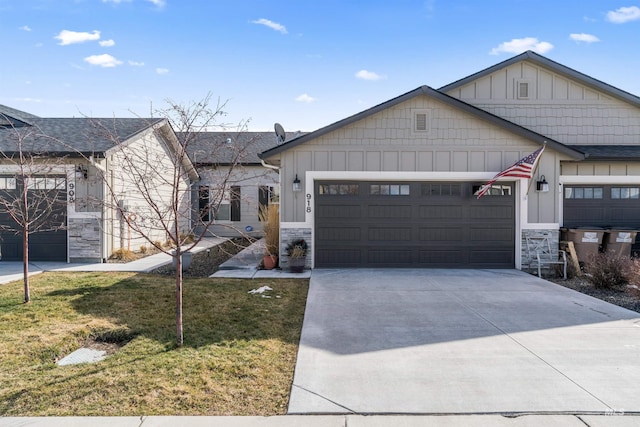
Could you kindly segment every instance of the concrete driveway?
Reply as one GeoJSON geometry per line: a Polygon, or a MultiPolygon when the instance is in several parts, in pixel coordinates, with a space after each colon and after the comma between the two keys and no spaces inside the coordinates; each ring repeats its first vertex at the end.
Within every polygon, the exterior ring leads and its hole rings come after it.
{"type": "Polygon", "coordinates": [[[376,270],[369,269],[332,270],[313,270],[289,410],[289,414],[316,413],[384,413],[445,414],[486,413],[576,413],[615,414],[640,412],[640,314],[601,301],[516,270],[376,270]]]}

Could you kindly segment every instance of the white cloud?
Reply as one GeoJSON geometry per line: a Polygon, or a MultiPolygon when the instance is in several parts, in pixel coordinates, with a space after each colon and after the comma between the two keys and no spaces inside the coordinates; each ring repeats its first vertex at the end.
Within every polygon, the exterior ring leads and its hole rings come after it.
{"type": "Polygon", "coordinates": [[[640,19],[640,8],[636,6],[631,6],[629,7],[621,7],[614,11],[609,11],[606,16],[608,21],[614,23],[624,23],[640,19]]]}
{"type": "Polygon", "coordinates": [[[166,68],[156,68],[156,73],[160,75],[164,75],[169,73],[170,70],[166,68]]]}
{"type": "Polygon", "coordinates": [[[84,61],[90,64],[102,67],[107,68],[115,67],[122,64],[122,61],[117,60],[116,58],[108,54],[103,54],[101,55],[92,55],[84,58],[84,61]]]}
{"type": "Polygon", "coordinates": [[[280,24],[264,18],[263,18],[256,20],[250,22],[252,23],[267,26],[267,27],[279,32],[283,34],[287,34],[288,33],[286,27],[280,24]]]}
{"type": "Polygon", "coordinates": [[[79,43],[83,43],[89,41],[100,40],[100,31],[95,30],[91,33],[85,32],[78,32],[66,30],[62,30],[58,35],[53,38],[60,40],[59,45],[67,45],[79,43]]]}
{"type": "Polygon", "coordinates": [[[510,41],[501,43],[498,47],[493,48],[490,52],[491,55],[497,55],[501,53],[510,53],[519,54],[528,50],[531,50],[538,53],[543,54],[549,51],[554,47],[551,43],[539,41],[537,38],[531,37],[525,37],[527,38],[513,39],[510,41]]]}
{"type": "Polygon", "coordinates": [[[166,4],[166,1],[164,0],[147,0],[152,3],[159,8],[163,8],[166,4]]]}
{"type": "Polygon", "coordinates": [[[573,33],[571,34],[570,35],[570,39],[579,42],[591,43],[598,42],[601,40],[599,38],[593,35],[584,33],[573,33]]]}
{"type": "Polygon", "coordinates": [[[32,30],[29,26],[25,25],[20,27],[19,28],[19,29],[27,32],[33,31],[32,30]]]}
{"type": "Polygon", "coordinates": [[[99,45],[103,47],[111,47],[115,45],[115,41],[111,39],[107,40],[99,41],[99,45]]]}
{"type": "Polygon", "coordinates": [[[141,62],[129,60],[128,63],[131,66],[137,67],[141,67],[145,65],[144,62],[141,62]]]}
{"type": "Polygon", "coordinates": [[[305,93],[304,93],[294,99],[299,102],[311,103],[315,101],[317,99],[315,98],[314,98],[305,93]]]}
{"type": "Polygon", "coordinates": [[[362,69],[356,73],[355,72],[355,77],[361,79],[365,80],[374,81],[379,80],[384,78],[385,77],[374,72],[362,69]]]}

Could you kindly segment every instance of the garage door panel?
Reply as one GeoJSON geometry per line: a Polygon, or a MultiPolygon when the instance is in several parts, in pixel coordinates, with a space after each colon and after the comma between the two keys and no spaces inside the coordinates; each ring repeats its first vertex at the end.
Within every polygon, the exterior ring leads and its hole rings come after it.
{"type": "Polygon", "coordinates": [[[507,219],[511,219],[513,216],[513,208],[510,206],[474,206],[474,209],[470,211],[470,217],[474,219],[488,219],[492,220],[507,219]]]}
{"type": "Polygon", "coordinates": [[[412,208],[410,205],[398,206],[389,206],[373,205],[369,205],[367,208],[368,218],[385,219],[389,219],[391,220],[401,218],[411,218],[412,214],[412,208]]]}
{"type": "Polygon", "coordinates": [[[318,215],[324,218],[343,218],[347,219],[361,216],[361,206],[357,205],[346,205],[342,206],[338,205],[325,205],[318,208],[318,215]]]}
{"type": "Polygon", "coordinates": [[[350,241],[359,242],[361,239],[361,229],[358,227],[340,227],[330,228],[324,227],[322,228],[318,228],[316,232],[317,234],[317,239],[321,240],[332,241],[350,241]]]}
{"type": "Polygon", "coordinates": [[[378,265],[376,264],[390,265],[413,265],[413,255],[411,250],[405,249],[372,249],[367,251],[368,264],[378,265]]]}
{"type": "Polygon", "coordinates": [[[462,218],[464,213],[463,208],[459,206],[434,206],[421,205],[419,208],[419,215],[421,218],[438,219],[443,219],[462,218]]]}
{"type": "MultiPolygon", "coordinates": [[[[362,182],[358,184],[360,191],[338,196],[323,194],[316,186],[315,211],[315,259],[317,267],[409,267],[456,268],[475,267],[506,268],[514,268],[515,229],[515,200],[511,194],[504,196],[487,196],[478,200],[472,194],[473,183],[425,183],[421,182],[388,184],[373,182],[362,182]],[[334,210],[341,202],[349,210],[338,211],[334,210]],[[355,214],[354,206],[360,206],[359,215],[355,214]],[[344,218],[346,212],[354,213],[344,218]],[[398,187],[398,191],[390,191],[398,187]]],[[[328,188],[341,188],[339,182],[326,181],[316,184],[328,188]]]]}
{"type": "Polygon", "coordinates": [[[397,241],[408,242],[412,240],[412,229],[410,228],[384,227],[376,228],[371,227],[368,231],[368,237],[369,241],[376,242],[390,242],[397,241]]]}
{"type": "Polygon", "coordinates": [[[419,236],[419,241],[452,241],[459,242],[464,240],[464,231],[457,227],[438,227],[436,228],[424,227],[419,229],[418,238],[419,236]]]}
{"type": "Polygon", "coordinates": [[[437,250],[418,250],[418,263],[430,267],[439,267],[460,266],[464,263],[466,255],[463,251],[454,249],[450,250],[444,250],[441,249],[437,250]]]}
{"type": "Polygon", "coordinates": [[[470,228],[470,237],[472,241],[487,244],[494,242],[505,242],[510,243],[513,239],[513,228],[491,228],[491,229],[476,227],[470,228]]]}

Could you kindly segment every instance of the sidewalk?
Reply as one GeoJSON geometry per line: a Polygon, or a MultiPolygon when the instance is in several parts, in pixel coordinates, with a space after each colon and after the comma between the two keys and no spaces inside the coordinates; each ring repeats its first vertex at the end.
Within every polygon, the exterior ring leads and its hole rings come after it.
{"type": "MultiPolygon", "coordinates": [[[[158,253],[138,260],[126,263],[74,263],[52,262],[39,262],[29,263],[29,275],[32,276],[43,272],[56,271],[87,272],[97,271],[112,272],[118,271],[127,272],[150,272],[157,268],[172,262],[171,256],[164,253],[158,253]]],[[[8,283],[13,281],[22,279],[22,262],[18,261],[0,261],[0,284],[8,283]]],[[[197,253],[220,244],[229,239],[218,237],[206,237],[190,252],[197,253]]]]}
{"type": "Polygon", "coordinates": [[[377,416],[355,415],[335,415],[331,416],[317,415],[278,416],[268,417],[208,417],[204,416],[198,417],[183,416],[179,417],[159,416],[127,417],[48,417],[0,418],[0,427],[78,427],[82,426],[103,427],[250,427],[384,427],[392,426],[399,427],[538,427],[634,427],[640,425],[640,416],[576,415],[524,415],[520,416],[480,415],[429,415],[405,416],[383,415],[377,416]]]}

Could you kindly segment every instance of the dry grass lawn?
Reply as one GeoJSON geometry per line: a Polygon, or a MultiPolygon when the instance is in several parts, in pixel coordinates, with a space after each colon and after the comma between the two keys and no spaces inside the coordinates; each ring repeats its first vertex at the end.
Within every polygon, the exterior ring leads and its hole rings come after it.
{"type": "Polygon", "coordinates": [[[32,278],[32,304],[23,304],[20,281],[0,287],[0,416],[44,416],[97,415],[112,416],[139,415],[273,415],[285,413],[291,386],[309,280],[189,279],[184,283],[184,348],[175,348],[175,324],[174,283],[172,278],[128,273],[45,273],[32,278]],[[118,343],[121,347],[100,363],[58,367],[55,362],[71,352],[95,340],[118,343]],[[268,298],[247,292],[265,285],[273,288],[268,298]]]}

